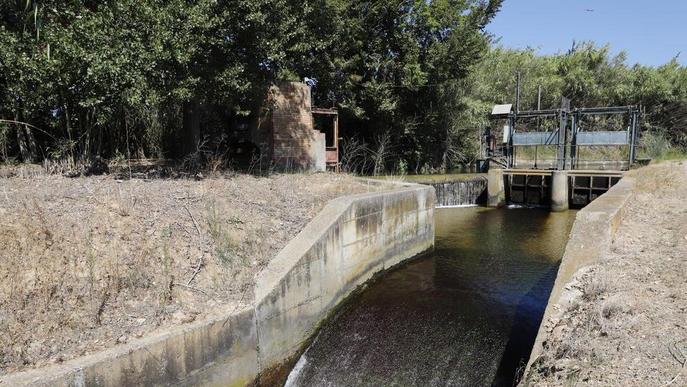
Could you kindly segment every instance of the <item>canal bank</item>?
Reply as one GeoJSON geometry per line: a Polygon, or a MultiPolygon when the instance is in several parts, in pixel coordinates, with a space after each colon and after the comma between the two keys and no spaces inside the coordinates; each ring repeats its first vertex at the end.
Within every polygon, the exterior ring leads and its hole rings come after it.
{"type": "Polygon", "coordinates": [[[684,276],[687,271],[687,213],[683,200],[687,195],[687,163],[678,161],[655,164],[629,172],[616,187],[579,212],[537,340],[523,385],[565,386],[582,383],[596,385],[636,385],[657,386],[684,385],[687,381],[687,309],[687,283],[684,276]]]}
{"type": "Polygon", "coordinates": [[[260,276],[255,287],[255,306],[176,328],[108,350],[45,368],[3,376],[2,383],[9,385],[100,385],[104,386],[177,384],[186,385],[245,385],[271,370],[276,369],[300,349],[333,307],[377,272],[390,268],[407,259],[432,248],[434,241],[434,216],[435,197],[432,187],[409,184],[397,184],[397,190],[347,196],[332,200],[277,256],[260,276]]]}
{"type": "Polygon", "coordinates": [[[629,173],[603,195],[599,197],[577,213],[576,219],[568,240],[542,322],[537,335],[526,371],[527,374],[534,361],[539,357],[547,339],[551,335],[556,324],[560,319],[561,313],[572,305],[580,294],[580,289],[576,277],[582,274],[585,268],[598,263],[610,250],[613,239],[635,185],[634,173],[629,173]]]}

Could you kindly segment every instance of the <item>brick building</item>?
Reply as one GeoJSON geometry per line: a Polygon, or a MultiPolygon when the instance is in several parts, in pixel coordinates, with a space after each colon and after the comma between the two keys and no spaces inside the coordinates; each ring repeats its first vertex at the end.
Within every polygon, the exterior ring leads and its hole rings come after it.
{"type": "Polygon", "coordinates": [[[257,126],[252,134],[252,141],[258,145],[264,158],[268,159],[279,168],[290,171],[325,171],[327,163],[327,153],[326,134],[314,129],[314,124],[310,88],[305,84],[298,82],[290,82],[271,87],[268,95],[266,107],[258,120],[257,126]]]}

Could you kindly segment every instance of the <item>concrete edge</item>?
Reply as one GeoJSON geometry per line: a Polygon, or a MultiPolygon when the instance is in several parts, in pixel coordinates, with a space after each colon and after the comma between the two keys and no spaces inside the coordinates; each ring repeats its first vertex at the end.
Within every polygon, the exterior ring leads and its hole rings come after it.
{"type": "Polygon", "coordinates": [[[488,173],[480,173],[473,176],[463,179],[446,177],[445,179],[437,180],[430,180],[432,179],[425,180],[419,179],[412,181],[407,181],[399,179],[389,178],[390,179],[376,178],[366,178],[362,177],[357,178],[372,185],[380,185],[384,183],[402,186],[423,185],[429,185],[449,183],[484,181],[488,180],[488,173]]]}
{"type": "MultiPolygon", "coordinates": [[[[300,350],[334,308],[359,286],[365,283],[376,274],[432,248],[434,244],[434,229],[433,216],[435,196],[433,187],[415,184],[403,184],[400,189],[352,195],[332,200],[268,265],[255,284],[255,302],[259,349],[258,361],[262,373],[283,369],[283,363],[300,350]]],[[[281,381],[269,378],[268,383],[281,381]]]]}
{"type": "Polygon", "coordinates": [[[532,365],[541,354],[544,345],[555,324],[566,309],[568,305],[580,293],[572,285],[581,274],[591,265],[598,263],[610,250],[612,242],[626,207],[634,193],[635,180],[633,172],[628,172],[615,186],[578,212],[570,234],[546,308],[521,382],[521,386],[526,380],[532,365]]]}
{"type": "MultiPolygon", "coordinates": [[[[261,371],[258,354],[259,348],[257,328],[256,307],[270,292],[262,291],[256,294],[253,305],[221,315],[197,321],[190,324],[163,329],[149,336],[62,363],[0,376],[0,385],[67,386],[170,385],[247,385],[257,380],[261,371]],[[209,369],[211,374],[203,373],[209,369]],[[238,363],[244,367],[235,367],[238,363]]],[[[345,212],[353,203],[364,199],[424,191],[434,201],[434,191],[433,187],[412,183],[360,179],[372,185],[391,184],[400,188],[345,196],[331,200],[319,214],[292,240],[282,249],[256,281],[256,289],[269,289],[270,285],[275,286],[297,261],[292,258],[299,255],[298,249],[315,241],[314,234],[320,235],[335,222],[335,218],[345,212]],[[288,270],[279,270],[272,262],[277,261],[288,266],[288,270]],[[257,287],[258,281],[263,286],[257,287]]],[[[410,254],[401,260],[413,257],[427,249],[410,254]]],[[[380,271],[370,267],[370,277],[380,271]]],[[[433,246],[433,221],[431,217],[431,230],[433,246]]],[[[382,265],[381,270],[389,268],[382,265]]]]}
{"type": "Polygon", "coordinates": [[[394,186],[399,187],[420,187],[426,185],[425,183],[421,182],[410,182],[391,178],[389,179],[383,179],[379,178],[375,179],[366,177],[359,177],[355,179],[373,186],[380,186],[385,184],[394,186]]]}
{"type": "Polygon", "coordinates": [[[443,184],[462,183],[466,183],[479,181],[488,182],[488,174],[484,173],[483,175],[473,176],[468,178],[462,179],[452,179],[448,178],[444,180],[439,180],[435,181],[429,180],[418,180],[411,183],[417,184],[428,185],[443,184]]]}
{"type": "Polygon", "coordinates": [[[344,196],[331,200],[281,251],[277,255],[260,274],[255,287],[255,300],[262,300],[269,292],[290,270],[299,258],[298,253],[304,248],[313,244],[321,237],[322,231],[332,226],[337,220],[354,202],[387,194],[396,194],[404,192],[412,192],[434,190],[434,188],[423,185],[410,183],[397,183],[401,188],[384,191],[363,193],[344,196]]]}
{"type": "Polygon", "coordinates": [[[156,380],[161,376],[168,377],[182,373],[190,373],[194,370],[187,369],[187,361],[197,362],[207,358],[210,352],[225,351],[236,343],[230,336],[224,344],[216,340],[227,339],[226,334],[232,335],[239,326],[253,320],[254,311],[252,306],[231,312],[225,315],[202,320],[181,326],[172,327],[132,342],[66,361],[60,364],[0,376],[0,385],[67,386],[110,385],[152,385],[161,383],[156,380]],[[215,339],[207,337],[216,344],[200,339],[204,348],[193,345],[198,337],[205,336],[213,332],[219,335],[215,339]],[[226,331],[218,334],[218,329],[226,331]]]}

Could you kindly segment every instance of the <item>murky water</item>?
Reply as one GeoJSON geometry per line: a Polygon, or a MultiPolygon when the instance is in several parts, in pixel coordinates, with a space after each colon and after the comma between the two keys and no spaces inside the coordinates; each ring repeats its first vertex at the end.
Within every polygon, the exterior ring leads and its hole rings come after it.
{"type": "Polygon", "coordinates": [[[297,386],[511,386],[517,368],[527,359],[539,325],[575,213],[551,213],[545,210],[529,209],[510,209],[462,208],[436,210],[436,248],[434,252],[385,275],[341,308],[335,318],[321,330],[314,342],[303,355],[289,377],[287,384],[297,386]]]}

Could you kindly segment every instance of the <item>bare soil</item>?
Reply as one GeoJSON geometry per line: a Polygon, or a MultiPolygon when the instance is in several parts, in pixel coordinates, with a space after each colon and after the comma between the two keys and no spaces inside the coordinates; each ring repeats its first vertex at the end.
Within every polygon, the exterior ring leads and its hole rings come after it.
{"type": "Polygon", "coordinates": [[[164,327],[187,323],[251,303],[255,276],[331,199],[342,195],[380,189],[346,175],[326,174],[302,175],[274,175],[268,178],[243,175],[197,180],[134,179],[121,181],[109,176],[71,178],[14,172],[0,180],[0,375],[69,359],[130,341],[164,327]]]}
{"type": "Polygon", "coordinates": [[[562,318],[557,322],[540,358],[534,362],[530,373],[523,384],[549,386],[574,385],[635,386],[687,386],[687,238],[687,162],[672,162],[651,165],[636,171],[637,189],[624,215],[614,240],[610,254],[598,264],[585,269],[576,282],[580,295],[564,312],[562,318]]]}

